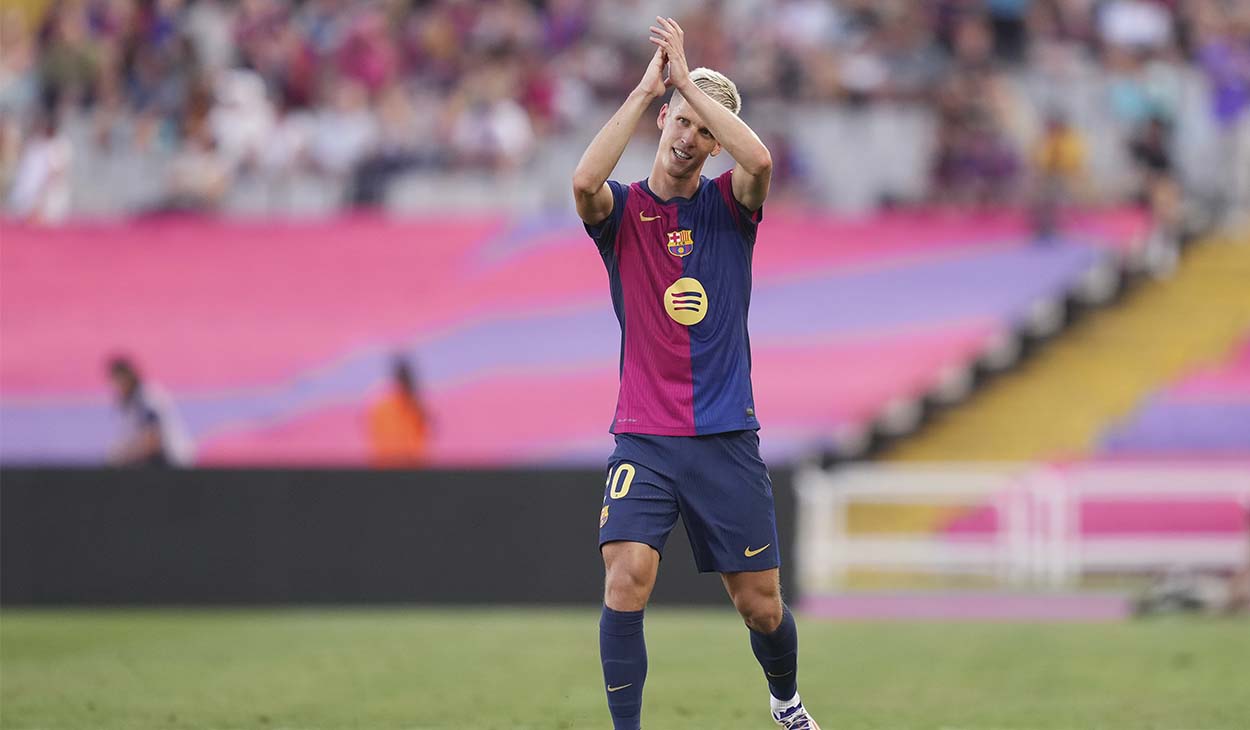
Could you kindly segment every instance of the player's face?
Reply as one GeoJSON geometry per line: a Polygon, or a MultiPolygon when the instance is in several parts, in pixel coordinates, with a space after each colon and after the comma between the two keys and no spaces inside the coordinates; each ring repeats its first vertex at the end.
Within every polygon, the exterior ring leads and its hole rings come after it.
{"type": "Polygon", "coordinates": [[[721,147],[696,112],[687,105],[684,99],[679,99],[676,103],[663,105],[656,123],[662,131],[659,152],[665,171],[675,178],[685,178],[698,175],[708,157],[718,155],[721,147]]]}

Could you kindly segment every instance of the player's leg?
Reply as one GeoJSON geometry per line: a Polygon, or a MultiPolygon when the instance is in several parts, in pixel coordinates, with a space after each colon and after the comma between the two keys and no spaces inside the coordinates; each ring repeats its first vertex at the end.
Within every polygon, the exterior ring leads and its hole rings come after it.
{"type": "Polygon", "coordinates": [[[754,572],[723,573],[722,579],[732,601],[750,632],[751,647],[764,672],[771,695],[778,702],[789,703],[797,692],[797,660],[798,650],[797,631],[793,616],[781,599],[778,569],[754,572]]]}
{"type": "Polygon", "coordinates": [[[645,609],[656,580],[660,558],[659,553],[648,544],[625,541],[614,541],[603,545],[601,549],[605,567],[605,585],[604,604],[617,611],[640,611],[645,609]]]}
{"type": "Polygon", "coordinates": [[[643,614],[655,582],[663,546],[677,519],[677,504],[667,477],[646,465],[662,465],[665,455],[656,450],[663,447],[641,437],[621,435],[617,437],[617,449],[610,462],[600,520],[600,548],[605,568],[605,593],[600,625],[600,650],[608,704],[615,730],[639,730],[642,698],[647,669],[647,658],[643,628],[643,614]]]}
{"type": "Polygon", "coordinates": [[[751,646],[766,675],[770,690],[772,716],[779,724],[792,730],[818,730],[805,711],[797,692],[797,632],[793,617],[782,601],[779,580],[780,556],[771,483],[758,448],[758,437],[753,430],[692,439],[688,447],[694,457],[678,490],[679,504],[699,570],[720,572],[730,597],[750,631],[751,646]]]}
{"type": "Polygon", "coordinates": [[[779,570],[775,568],[761,571],[722,573],[722,580],[733,603],[749,629],[751,649],[764,672],[769,689],[771,713],[777,724],[790,730],[820,730],[805,710],[797,690],[798,650],[797,628],[793,615],[782,600],[779,579],[779,570]]]}
{"type": "Polygon", "coordinates": [[[616,730],[637,730],[640,726],[643,688],[647,671],[647,657],[643,627],[644,610],[656,580],[660,555],[651,545],[626,541],[604,543],[601,549],[605,567],[605,592],[600,624],[600,652],[609,709],[616,730]]]}
{"type": "Polygon", "coordinates": [[[792,614],[782,601],[777,568],[764,571],[728,573],[722,574],[722,580],[732,601],[750,632],[751,647],[764,672],[772,697],[781,702],[789,702],[797,692],[797,631],[792,614]]]}

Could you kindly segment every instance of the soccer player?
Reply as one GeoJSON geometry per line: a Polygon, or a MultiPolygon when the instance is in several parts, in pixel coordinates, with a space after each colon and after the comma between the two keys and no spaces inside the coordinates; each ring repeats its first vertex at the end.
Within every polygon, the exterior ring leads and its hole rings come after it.
{"type": "Polygon", "coordinates": [[[753,247],[771,177],[770,151],[738,116],[742,101],[732,81],[716,71],[687,68],[682,28],[670,18],[657,18],[649,40],[658,47],[639,85],[591,142],[572,176],[576,207],[607,268],[614,307],[622,330],[619,398],[613,426],[617,446],[609,461],[599,538],[606,571],[604,604],[600,625],[600,649],[608,702],[615,730],[639,730],[647,661],[642,622],[667,537],[681,514],[699,571],[718,573],[750,632],[750,644],[766,675],[775,723],[790,730],[818,730],[796,692],[797,636],[794,618],[780,597],[778,544],[771,483],[759,452],[747,327],[753,247]],[[673,95],[657,114],[662,137],[649,178],[627,185],[608,179],[642,116],[671,86],[673,95]],[[737,163],[733,170],[711,181],[700,174],[707,158],[727,151],[737,163]]]}

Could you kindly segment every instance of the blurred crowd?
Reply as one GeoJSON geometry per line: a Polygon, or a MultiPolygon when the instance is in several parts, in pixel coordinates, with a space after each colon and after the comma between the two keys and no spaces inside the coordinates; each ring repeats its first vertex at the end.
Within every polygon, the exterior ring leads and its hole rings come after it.
{"type": "MultiPolygon", "coordinates": [[[[61,127],[68,117],[89,119],[93,148],[170,155],[163,209],[213,209],[239,175],[324,175],[345,181],[345,204],[377,204],[392,177],[415,169],[511,171],[527,166],[542,144],[600,123],[636,82],[651,52],[645,29],[655,14],[673,15],[685,26],[691,61],[722,70],[736,80],[746,101],[745,115],[761,103],[838,104],[853,108],[901,102],[929,108],[936,119],[929,191],[936,202],[988,204],[1017,202],[1026,188],[1044,212],[1050,202],[1092,195],[1083,176],[1087,142],[1059,109],[1033,114],[1045,124],[1030,123],[1020,112],[1020,71],[1049,81],[1061,97],[1064,81],[1095,69],[1109,78],[1105,103],[1123,130],[1123,143],[1143,173],[1135,197],[1164,208],[1175,194],[1154,182],[1170,179],[1169,139],[1182,71],[1199,71],[1208,82],[1210,113],[1228,144],[1229,176],[1250,175],[1250,2],[1241,0],[385,0],[17,0],[4,6],[0,36],[0,179],[13,215],[47,222],[65,217],[70,206],[64,180],[75,153],[61,127]]],[[[781,186],[802,176],[783,126],[773,145],[781,186]]],[[[1250,182],[1230,178],[1234,191],[1250,182]]]]}

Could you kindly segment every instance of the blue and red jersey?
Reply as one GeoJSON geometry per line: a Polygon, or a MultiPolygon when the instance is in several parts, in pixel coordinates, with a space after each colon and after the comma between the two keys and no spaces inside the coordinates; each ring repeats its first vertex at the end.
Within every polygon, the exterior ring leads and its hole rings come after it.
{"type": "Polygon", "coordinates": [[[611,214],[603,223],[585,228],[596,243],[608,271],[613,304],[621,329],[620,388],[612,432],[675,436],[695,436],[758,428],[750,378],[751,360],[747,322],[751,289],[751,261],[761,211],[749,212],[733,197],[730,171],[713,180],[702,177],[694,197],[660,200],[643,180],[628,186],[609,180],[615,203],[611,214]]]}

